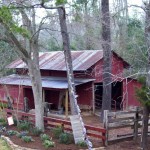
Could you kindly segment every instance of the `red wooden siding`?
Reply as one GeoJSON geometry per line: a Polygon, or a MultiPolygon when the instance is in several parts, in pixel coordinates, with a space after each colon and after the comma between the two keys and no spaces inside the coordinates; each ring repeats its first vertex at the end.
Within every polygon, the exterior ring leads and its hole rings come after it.
{"type": "Polygon", "coordinates": [[[125,94],[125,102],[124,102],[126,107],[126,105],[131,106],[139,106],[140,104],[140,103],[137,99],[135,90],[137,89],[135,88],[140,88],[141,86],[140,82],[139,84],[137,80],[131,79],[127,79],[127,83],[126,80],[123,80],[123,94],[125,94]]]}
{"type": "Polygon", "coordinates": [[[87,105],[92,106],[93,94],[92,82],[87,83],[82,85],[77,86],[76,91],[77,91],[78,99],[77,97],[78,104],[87,105]]]}
{"type": "MultiPolygon", "coordinates": [[[[7,86],[9,85],[6,86],[11,97],[13,98],[14,102],[14,107],[16,107],[17,100],[19,99],[19,106],[18,104],[19,109],[23,109],[23,88],[21,85],[20,87],[13,85],[11,85],[7,86]]],[[[7,101],[7,96],[6,91],[3,85],[0,85],[0,99],[3,101],[7,101]]]]}

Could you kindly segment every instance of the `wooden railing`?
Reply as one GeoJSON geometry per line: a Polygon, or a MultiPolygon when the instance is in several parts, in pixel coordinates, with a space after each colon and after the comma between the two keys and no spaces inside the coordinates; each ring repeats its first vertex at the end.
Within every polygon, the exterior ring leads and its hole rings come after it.
{"type": "MultiPolygon", "coordinates": [[[[48,117],[44,117],[44,121],[45,127],[49,128],[53,128],[61,125],[66,132],[71,132],[72,134],[71,122],[66,120],[56,118],[48,117]]],[[[106,130],[103,128],[97,127],[89,125],[85,125],[86,131],[87,129],[87,134],[89,137],[90,138],[96,139],[98,140],[102,140],[103,144],[105,145],[106,136],[105,138],[106,130]]],[[[17,112],[18,118],[22,119],[25,118],[34,123],[35,123],[35,115],[30,113],[26,113],[22,111],[19,111],[17,112]]],[[[16,114],[16,111],[8,109],[3,109],[6,111],[7,115],[8,116],[16,114]]]]}

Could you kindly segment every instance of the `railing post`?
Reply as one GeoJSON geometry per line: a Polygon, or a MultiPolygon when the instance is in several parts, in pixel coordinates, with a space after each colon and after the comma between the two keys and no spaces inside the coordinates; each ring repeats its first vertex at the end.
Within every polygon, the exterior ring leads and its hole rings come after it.
{"type": "Polygon", "coordinates": [[[134,134],[134,140],[137,141],[138,133],[138,124],[139,114],[139,110],[137,106],[136,109],[134,122],[134,131],[133,136],[134,134]]]}
{"type": "Polygon", "coordinates": [[[105,140],[104,145],[107,146],[108,146],[108,113],[109,111],[108,110],[104,110],[104,116],[103,121],[104,127],[106,131],[105,136],[105,140]]]}

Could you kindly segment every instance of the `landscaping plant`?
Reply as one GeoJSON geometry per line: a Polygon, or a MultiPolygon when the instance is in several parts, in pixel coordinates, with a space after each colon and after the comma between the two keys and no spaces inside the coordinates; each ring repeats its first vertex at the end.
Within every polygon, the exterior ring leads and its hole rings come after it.
{"type": "Polygon", "coordinates": [[[55,128],[52,130],[52,131],[54,135],[55,138],[58,139],[59,139],[59,137],[63,132],[62,126],[61,128],[60,126],[55,128]]]}
{"type": "Polygon", "coordinates": [[[71,134],[67,133],[61,133],[59,137],[59,142],[65,144],[69,144],[73,143],[73,136],[71,134]]]}
{"type": "Polygon", "coordinates": [[[36,127],[32,127],[34,128],[31,128],[31,133],[36,136],[39,136],[42,132],[42,130],[36,127]]]}
{"type": "Polygon", "coordinates": [[[45,140],[43,143],[43,145],[46,149],[52,147],[56,146],[55,145],[55,142],[49,140],[45,140]]]}
{"type": "Polygon", "coordinates": [[[31,123],[26,121],[22,121],[18,123],[17,127],[18,129],[23,131],[24,130],[30,130],[31,123]]]}
{"type": "Polygon", "coordinates": [[[51,140],[49,136],[50,135],[45,134],[41,134],[40,137],[42,141],[49,140],[51,140]]]}
{"type": "Polygon", "coordinates": [[[26,131],[22,131],[22,132],[16,134],[16,135],[18,138],[22,138],[24,136],[28,136],[26,135],[30,132],[26,131]]]}
{"type": "Polygon", "coordinates": [[[22,136],[21,138],[24,142],[28,143],[34,141],[31,136],[22,136]]]}
{"type": "Polygon", "coordinates": [[[76,144],[80,147],[83,148],[87,147],[87,145],[85,141],[80,141],[76,144]]]}
{"type": "Polygon", "coordinates": [[[9,136],[16,135],[18,132],[14,130],[10,130],[5,133],[9,136]]]}

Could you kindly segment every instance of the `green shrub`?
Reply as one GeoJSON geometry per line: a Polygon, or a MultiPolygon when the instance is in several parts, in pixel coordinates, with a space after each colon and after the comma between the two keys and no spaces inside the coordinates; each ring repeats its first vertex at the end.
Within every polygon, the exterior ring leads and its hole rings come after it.
{"type": "Polygon", "coordinates": [[[4,118],[0,118],[0,125],[3,126],[7,126],[7,122],[4,118]]]}
{"type": "Polygon", "coordinates": [[[49,140],[51,140],[49,136],[50,135],[45,134],[41,134],[40,137],[42,141],[49,140]]]}
{"type": "Polygon", "coordinates": [[[55,145],[55,143],[54,142],[49,140],[45,140],[43,143],[43,144],[46,149],[52,147],[56,146],[55,145]]]}
{"type": "Polygon", "coordinates": [[[0,118],[0,123],[3,122],[7,121],[3,118],[0,118]]]}
{"type": "Polygon", "coordinates": [[[17,128],[20,130],[30,130],[30,127],[31,123],[26,121],[22,121],[18,123],[17,128]]]}
{"type": "Polygon", "coordinates": [[[83,148],[87,147],[87,145],[85,141],[79,141],[77,144],[78,146],[83,148]]]}
{"type": "Polygon", "coordinates": [[[9,136],[16,135],[18,132],[14,130],[10,130],[5,133],[9,136]]]}
{"type": "Polygon", "coordinates": [[[24,142],[28,143],[34,141],[31,136],[22,136],[21,138],[24,142]]]}
{"type": "Polygon", "coordinates": [[[16,134],[16,135],[18,138],[22,138],[24,136],[28,136],[26,135],[30,132],[26,131],[22,131],[22,132],[16,134]]]}
{"type": "Polygon", "coordinates": [[[52,131],[55,138],[59,139],[59,136],[63,133],[63,129],[61,127],[57,127],[52,130],[52,131]]]}
{"type": "Polygon", "coordinates": [[[36,136],[39,136],[42,132],[42,130],[36,127],[32,127],[34,128],[31,128],[31,133],[36,136]]]}
{"type": "Polygon", "coordinates": [[[65,133],[61,133],[61,135],[59,137],[59,142],[65,144],[69,144],[73,143],[73,136],[71,134],[65,133]]]}

